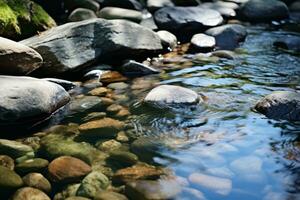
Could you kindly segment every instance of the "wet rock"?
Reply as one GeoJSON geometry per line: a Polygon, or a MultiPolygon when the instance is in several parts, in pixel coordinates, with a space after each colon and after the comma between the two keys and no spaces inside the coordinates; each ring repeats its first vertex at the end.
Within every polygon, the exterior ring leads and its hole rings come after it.
{"type": "Polygon", "coordinates": [[[1,166],[0,167],[0,196],[4,193],[6,193],[8,189],[9,190],[16,189],[22,186],[23,184],[23,182],[20,176],[13,171],[5,167],[1,166]]]}
{"type": "Polygon", "coordinates": [[[19,39],[29,37],[38,33],[56,26],[55,22],[43,9],[43,8],[34,2],[29,0],[11,1],[7,1],[1,0],[1,8],[0,25],[1,23],[0,31],[0,35],[7,38],[15,39],[19,39]]]}
{"type": "Polygon", "coordinates": [[[207,34],[201,34],[201,33],[193,36],[191,40],[191,44],[193,48],[202,51],[207,51],[211,50],[215,47],[216,43],[216,41],[214,37],[206,35],[207,34]]]}
{"type": "Polygon", "coordinates": [[[115,82],[117,83],[112,83],[107,86],[109,88],[115,90],[123,90],[128,88],[129,86],[129,85],[123,82],[115,82]]]}
{"type": "Polygon", "coordinates": [[[94,11],[89,9],[83,8],[78,8],[71,12],[71,13],[68,18],[68,19],[70,22],[74,22],[81,21],[89,19],[97,18],[97,16],[94,11]]]}
{"type": "Polygon", "coordinates": [[[236,13],[235,8],[236,10],[239,6],[237,4],[230,2],[217,1],[212,3],[210,2],[203,3],[199,6],[206,9],[210,9],[218,11],[223,16],[229,18],[235,17],[236,15],[236,13]]]}
{"type": "Polygon", "coordinates": [[[16,191],[14,194],[11,198],[11,200],[34,200],[32,199],[41,200],[51,200],[45,193],[37,189],[29,187],[25,187],[16,191]]]}
{"type": "Polygon", "coordinates": [[[115,7],[106,7],[102,9],[101,9],[99,13],[98,12],[98,17],[106,19],[122,19],[132,21],[137,23],[141,22],[142,18],[142,13],[138,11],[134,10],[127,9],[115,7]]]}
{"type": "Polygon", "coordinates": [[[109,141],[101,142],[101,144],[96,144],[96,147],[97,145],[99,149],[106,152],[111,151],[113,151],[119,149],[122,145],[121,143],[115,140],[107,140],[109,141]]]}
{"type": "Polygon", "coordinates": [[[162,31],[158,31],[157,33],[160,38],[162,42],[162,45],[166,48],[170,48],[172,49],[176,47],[177,45],[177,37],[171,33],[167,31],[161,30],[162,31]]]}
{"type": "Polygon", "coordinates": [[[131,166],[137,163],[138,161],[138,157],[134,154],[126,151],[116,150],[114,152],[113,150],[110,154],[109,160],[118,163],[118,165],[125,166],[131,166]]]}
{"type": "Polygon", "coordinates": [[[61,192],[56,194],[53,199],[56,200],[65,200],[70,197],[71,198],[75,198],[77,191],[80,186],[79,182],[78,184],[70,184],[65,186],[61,192]]]}
{"type": "Polygon", "coordinates": [[[145,102],[152,105],[156,105],[160,107],[165,107],[169,105],[178,104],[197,104],[199,101],[202,102],[202,100],[200,96],[195,92],[189,89],[178,86],[168,85],[161,85],[151,90],[147,95],[144,100],[144,102],[145,102]]]}
{"type": "Polygon", "coordinates": [[[116,139],[118,142],[128,142],[129,140],[129,139],[124,131],[122,131],[118,133],[116,139]]]}
{"type": "Polygon", "coordinates": [[[87,93],[94,96],[99,96],[103,97],[101,96],[106,96],[106,94],[110,91],[105,87],[100,87],[96,88],[92,90],[89,92],[87,93]]]}
{"type": "Polygon", "coordinates": [[[189,181],[193,183],[201,186],[211,190],[218,194],[224,195],[225,196],[229,194],[231,192],[232,188],[232,181],[229,179],[221,178],[198,173],[194,173],[189,176],[189,181]]]}
{"type": "Polygon", "coordinates": [[[46,78],[42,79],[56,84],[57,84],[61,86],[67,91],[72,89],[76,87],[77,85],[74,83],[73,82],[61,79],[53,78],[46,78]]]}
{"type": "Polygon", "coordinates": [[[111,105],[106,109],[108,113],[112,114],[116,114],[117,113],[123,109],[124,109],[124,107],[120,105],[116,104],[113,104],[111,105]]]}
{"type": "Polygon", "coordinates": [[[86,136],[84,137],[110,138],[114,138],[118,132],[124,129],[125,124],[123,122],[109,118],[106,118],[89,122],[88,122],[79,126],[79,129],[82,135],[86,136]]]}
{"type": "Polygon", "coordinates": [[[255,109],[259,112],[267,116],[268,118],[279,119],[295,121],[299,121],[300,119],[300,94],[296,92],[286,91],[278,91],[272,93],[268,95],[262,99],[255,105],[255,109]]]}
{"type": "Polygon", "coordinates": [[[220,58],[233,59],[235,59],[237,57],[235,53],[233,51],[225,50],[218,50],[216,51],[215,51],[211,53],[213,55],[211,56],[216,56],[220,58]]]}
{"type": "Polygon", "coordinates": [[[15,170],[20,174],[25,174],[33,172],[43,172],[44,168],[45,170],[49,163],[47,160],[40,158],[33,158],[35,159],[30,159],[20,163],[16,165],[16,166],[15,170]]]}
{"type": "Polygon", "coordinates": [[[143,180],[148,179],[152,180],[154,179],[158,179],[160,176],[165,175],[165,172],[161,169],[160,168],[144,164],[138,164],[131,167],[126,168],[118,170],[114,175],[113,177],[113,181],[119,183],[124,183],[133,181],[138,180],[143,180]]]}
{"type": "Polygon", "coordinates": [[[107,84],[115,82],[126,81],[127,79],[127,78],[118,72],[114,71],[108,71],[110,72],[103,73],[100,78],[100,81],[103,83],[107,84]]]}
{"type": "Polygon", "coordinates": [[[48,167],[49,176],[53,182],[72,182],[80,180],[80,179],[86,175],[91,172],[91,167],[84,162],[76,158],[68,156],[62,156],[58,158],[57,158],[50,163],[48,167]]]}
{"type": "Polygon", "coordinates": [[[236,24],[228,24],[226,25],[225,25],[209,29],[205,32],[205,33],[214,37],[215,37],[217,47],[220,49],[232,50],[238,47],[239,43],[244,41],[247,35],[247,32],[244,26],[236,24]]]}
{"type": "Polygon", "coordinates": [[[263,0],[265,1],[257,0],[250,0],[244,4],[240,7],[239,16],[242,20],[253,22],[268,22],[274,20],[278,20],[282,19],[287,18],[289,13],[288,10],[287,6],[281,1],[273,0],[263,0]]]}
{"type": "Polygon", "coordinates": [[[60,86],[56,84],[43,80],[27,77],[0,76],[0,83],[1,87],[0,90],[2,97],[0,100],[0,125],[20,124],[31,123],[42,120],[49,117],[51,114],[69,102],[70,98],[69,94],[60,86]]]}
{"type": "Polygon", "coordinates": [[[193,34],[194,32],[198,32],[205,29],[216,26],[222,23],[223,19],[219,12],[213,10],[200,8],[201,7],[165,7],[155,12],[154,17],[157,24],[160,29],[169,31],[173,33],[179,34],[180,33],[185,33],[183,34],[189,33],[193,34]]]}
{"type": "Polygon", "coordinates": [[[108,6],[124,8],[138,10],[142,10],[143,8],[143,7],[139,1],[135,0],[121,0],[123,1],[117,0],[98,0],[96,1],[100,2],[103,7],[107,7],[108,6]]]}
{"type": "Polygon", "coordinates": [[[84,8],[92,10],[96,12],[100,9],[100,7],[99,3],[93,0],[64,0],[65,7],[69,10],[73,10],[77,8],[84,8]]]}
{"type": "Polygon", "coordinates": [[[125,196],[119,193],[114,192],[110,191],[104,191],[97,193],[97,194],[94,198],[94,200],[127,200],[129,199],[125,196]]]}
{"type": "Polygon", "coordinates": [[[161,1],[153,0],[147,0],[147,8],[152,12],[153,12],[161,8],[166,7],[173,7],[174,5],[174,3],[170,0],[159,0],[161,1]]]}
{"type": "Polygon", "coordinates": [[[132,199],[153,200],[173,199],[174,198],[181,192],[181,187],[175,181],[163,180],[156,181],[148,180],[138,180],[140,181],[131,182],[127,184],[126,183],[125,192],[128,197],[132,199]]]}
{"type": "Polygon", "coordinates": [[[126,62],[121,66],[121,70],[125,75],[134,76],[140,76],[152,74],[156,74],[160,72],[159,71],[149,66],[142,63],[137,62],[133,60],[130,60],[126,62]]]}
{"type": "Polygon", "coordinates": [[[283,37],[276,40],[273,44],[275,47],[282,48],[288,50],[297,51],[295,52],[300,52],[300,37],[298,36],[287,36],[287,35],[283,37]]]}
{"type": "Polygon", "coordinates": [[[94,112],[87,114],[88,115],[83,118],[83,120],[82,118],[83,122],[87,122],[89,121],[101,119],[105,117],[106,117],[106,113],[104,112],[94,112]]]}
{"type": "Polygon", "coordinates": [[[26,186],[38,189],[46,193],[50,193],[52,188],[50,183],[42,174],[38,173],[32,173],[28,174],[22,178],[24,183],[26,186]]]}
{"type": "Polygon", "coordinates": [[[72,113],[79,113],[91,111],[99,110],[103,109],[104,106],[101,99],[99,97],[93,96],[84,96],[84,97],[72,100],[69,105],[69,108],[72,113]]]}
{"type": "Polygon", "coordinates": [[[138,56],[140,57],[147,56],[162,50],[162,48],[159,37],[152,31],[137,24],[124,20],[89,19],[84,21],[65,24],[45,32],[41,35],[30,38],[21,42],[23,44],[28,45],[36,50],[43,56],[44,60],[43,66],[35,72],[40,75],[55,75],[71,71],[76,71],[84,68],[92,64],[97,60],[112,60],[138,56]],[[139,35],[143,35],[142,39],[139,35]],[[140,38],[140,40],[136,40],[136,38],[140,38]],[[80,42],[80,46],[76,45],[80,42]],[[70,48],[74,51],[69,51],[70,48]],[[65,48],[67,45],[69,48],[65,48]]]}
{"type": "Polygon", "coordinates": [[[8,140],[4,139],[0,139],[0,154],[8,155],[9,156],[13,158],[16,158],[21,157],[29,153],[33,152],[33,149],[29,146],[16,141],[8,140]]]}
{"type": "Polygon", "coordinates": [[[0,74],[13,75],[24,75],[28,74],[36,69],[42,65],[43,59],[39,53],[38,53],[34,50],[24,45],[5,38],[0,37],[0,44],[1,42],[0,51],[0,74]]]}
{"type": "Polygon", "coordinates": [[[98,171],[94,171],[89,174],[83,179],[79,188],[76,195],[90,198],[94,198],[98,192],[107,189],[110,183],[108,178],[102,173],[98,171]]]}
{"type": "Polygon", "coordinates": [[[6,155],[0,155],[0,166],[5,167],[11,170],[14,170],[15,164],[14,165],[14,160],[10,157],[6,155]]]}

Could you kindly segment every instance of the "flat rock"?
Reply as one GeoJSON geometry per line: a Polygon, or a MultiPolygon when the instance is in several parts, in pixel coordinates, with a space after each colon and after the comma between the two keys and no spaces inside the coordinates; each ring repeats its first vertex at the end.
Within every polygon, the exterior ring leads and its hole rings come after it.
{"type": "Polygon", "coordinates": [[[232,50],[238,47],[240,42],[243,42],[245,39],[247,35],[247,32],[245,27],[241,25],[235,24],[226,24],[228,25],[224,25],[217,27],[209,29],[205,32],[208,35],[215,37],[216,40],[216,44],[219,49],[232,50]]]}
{"type": "Polygon", "coordinates": [[[272,0],[249,0],[240,7],[239,14],[240,19],[247,21],[254,22],[268,22],[274,20],[280,20],[288,17],[289,13],[288,8],[282,1],[272,0]]]}
{"type": "Polygon", "coordinates": [[[43,56],[44,62],[42,66],[35,72],[40,75],[55,75],[71,71],[79,70],[88,66],[98,60],[120,59],[139,56],[140,57],[145,57],[162,50],[162,46],[159,38],[154,32],[135,23],[124,20],[89,19],[84,21],[69,23],[59,26],[34,37],[22,41],[21,43],[29,46],[33,48],[43,56]],[[138,40],[135,38],[141,38],[138,40]]]}
{"type": "Polygon", "coordinates": [[[90,170],[92,170],[90,166],[84,162],[76,158],[68,156],[60,156],[62,157],[57,158],[50,163],[48,167],[49,176],[53,182],[72,182],[80,180],[80,179],[86,175],[92,171],[90,170]]]}
{"type": "Polygon", "coordinates": [[[29,187],[25,187],[16,191],[12,197],[11,200],[51,200],[45,193],[37,189],[29,187]]]}
{"type": "Polygon", "coordinates": [[[42,120],[48,118],[54,112],[69,102],[70,98],[69,94],[60,86],[56,84],[47,81],[34,78],[24,77],[0,76],[0,84],[1,86],[0,91],[2,95],[0,102],[0,125],[19,124],[23,124],[27,122],[34,122],[42,120]]]}
{"type": "Polygon", "coordinates": [[[28,74],[38,68],[42,65],[43,59],[40,54],[31,48],[27,47],[28,46],[13,41],[2,37],[0,37],[0,74],[11,75],[24,75],[28,74]]]}
{"type": "Polygon", "coordinates": [[[162,106],[163,107],[168,105],[177,104],[196,104],[200,101],[201,102],[202,100],[200,96],[195,92],[189,89],[178,86],[168,85],[161,85],[151,90],[147,95],[144,100],[144,102],[154,105],[162,106]]]}
{"type": "Polygon", "coordinates": [[[294,121],[299,121],[300,119],[300,94],[296,92],[286,91],[277,91],[268,95],[262,99],[255,105],[255,109],[259,112],[267,116],[268,118],[279,119],[294,121]]]}
{"type": "Polygon", "coordinates": [[[98,17],[106,19],[122,19],[132,21],[137,23],[141,22],[141,21],[143,17],[141,12],[134,10],[127,9],[115,7],[106,7],[102,9],[101,9],[99,13],[98,12],[98,17]]]}

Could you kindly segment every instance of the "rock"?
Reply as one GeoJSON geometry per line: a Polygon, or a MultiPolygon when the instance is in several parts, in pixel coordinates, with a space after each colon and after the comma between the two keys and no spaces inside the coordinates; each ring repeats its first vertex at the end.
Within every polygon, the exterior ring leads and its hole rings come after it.
{"type": "Polygon", "coordinates": [[[192,34],[196,32],[199,33],[199,31],[219,25],[223,22],[223,19],[219,12],[209,9],[205,9],[198,7],[166,7],[162,8],[155,12],[154,17],[159,29],[169,31],[178,35],[186,34],[188,33],[192,34]]]}
{"type": "Polygon", "coordinates": [[[282,48],[287,50],[291,50],[296,52],[300,52],[300,38],[299,36],[295,36],[285,35],[285,36],[276,40],[273,44],[275,47],[282,48]]]}
{"type": "Polygon", "coordinates": [[[103,7],[108,7],[106,6],[114,7],[127,8],[127,9],[142,10],[143,8],[143,7],[139,1],[135,0],[121,0],[123,1],[117,0],[98,0],[96,1],[100,2],[103,7]]]}
{"type": "Polygon", "coordinates": [[[145,18],[144,17],[140,23],[140,25],[149,29],[153,30],[157,30],[158,28],[154,20],[153,16],[150,17],[145,18]]]}
{"type": "Polygon", "coordinates": [[[133,76],[140,76],[152,74],[156,74],[160,72],[159,71],[151,67],[141,63],[137,62],[133,60],[128,60],[130,61],[126,61],[121,67],[121,71],[126,75],[133,76]]]}
{"type": "Polygon", "coordinates": [[[125,132],[123,131],[122,131],[118,133],[116,139],[118,142],[128,142],[129,140],[129,139],[125,132]]]}
{"type": "Polygon", "coordinates": [[[80,180],[80,179],[86,175],[92,171],[90,170],[92,170],[90,166],[84,162],[76,158],[68,156],[60,156],[62,157],[57,158],[50,163],[48,167],[48,170],[50,178],[53,182],[64,182],[64,183],[68,182],[68,183],[80,180]]]}
{"type": "Polygon", "coordinates": [[[55,83],[61,86],[67,91],[68,91],[76,87],[77,85],[74,83],[73,82],[61,79],[53,78],[44,78],[43,80],[49,81],[50,82],[55,83]]]}
{"type": "Polygon", "coordinates": [[[113,181],[119,183],[123,183],[130,182],[138,180],[152,179],[151,180],[155,179],[159,179],[160,176],[165,175],[165,172],[161,169],[160,168],[144,164],[138,164],[131,167],[126,168],[118,170],[114,175],[113,177],[113,181]]]}
{"type": "Polygon", "coordinates": [[[203,3],[199,6],[206,9],[210,9],[218,11],[222,16],[229,18],[235,17],[236,15],[235,8],[236,10],[239,6],[237,4],[230,2],[217,1],[213,3],[209,2],[203,3]]]}
{"type": "Polygon", "coordinates": [[[64,200],[91,200],[89,199],[84,197],[72,196],[73,197],[69,197],[64,200]]]}
{"type": "Polygon", "coordinates": [[[157,33],[160,38],[162,42],[162,45],[167,48],[174,49],[177,45],[177,37],[171,33],[167,31],[161,30],[162,31],[158,31],[157,33]]]}
{"type": "Polygon", "coordinates": [[[218,194],[220,194],[225,196],[229,194],[231,192],[232,188],[232,181],[229,179],[216,177],[198,173],[194,173],[189,176],[189,181],[200,186],[211,190],[218,194]]]}
{"type": "Polygon", "coordinates": [[[255,105],[255,109],[259,112],[267,116],[268,118],[279,119],[294,121],[299,121],[300,119],[300,94],[296,92],[286,91],[277,91],[268,95],[262,99],[255,105]]]}
{"type": "Polygon", "coordinates": [[[108,95],[106,94],[110,91],[105,87],[99,87],[97,88],[96,88],[92,90],[89,92],[87,93],[94,96],[103,96],[101,97],[108,95]]]}
{"type": "Polygon", "coordinates": [[[118,72],[114,71],[109,71],[107,72],[102,74],[100,78],[100,81],[103,83],[107,84],[115,82],[126,81],[127,79],[127,78],[118,72]]]}
{"type": "Polygon", "coordinates": [[[104,118],[102,119],[89,122],[88,122],[79,126],[79,129],[81,133],[81,135],[84,135],[84,137],[110,138],[114,138],[117,134],[119,131],[123,130],[125,125],[124,122],[123,122],[109,118],[104,118]]]}
{"type": "Polygon", "coordinates": [[[246,156],[235,160],[230,163],[231,168],[232,168],[235,173],[240,173],[240,177],[241,176],[244,174],[251,174],[258,173],[260,172],[262,168],[262,164],[263,164],[261,159],[255,156],[246,156]]]}
{"type": "Polygon", "coordinates": [[[30,46],[40,53],[44,59],[43,66],[38,69],[35,73],[42,75],[55,75],[84,68],[92,64],[97,60],[102,60],[100,61],[120,59],[139,56],[139,57],[148,56],[162,50],[162,48],[159,37],[152,31],[137,24],[123,20],[90,19],[84,21],[65,24],[45,32],[38,36],[30,38],[21,42],[22,43],[30,46]],[[143,35],[142,39],[139,35],[143,35]],[[140,38],[140,40],[136,40],[136,38],[140,38]],[[76,45],[80,42],[80,46],[76,45]],[[74,51],[69,51],[70,48],[74,51]],[[67,45],[69,48],[65,48],[67,45]]]}
{"type": "Polygon", "coordinates": [[[236,24],[226,24],[228,25],[224,25],[217,27],[209,29],[205,32],[208,35],[215,37],[217,46],[219,49],[232,50],[238,47],[239,43],[244,41],[247,35],[247,32],[244,26],[236,24]]]}
{"type": "Polygon", "coordinates": [[[216,41],[214,37],[206,35],[207,34],[201,34],[201,33],[193,36],[191,40],[191,44],[193,48],[202,51],[207,51],[211,50],[215,47],[216,43],[216,41]]]}
{"type": "Polygon", "coordinates": [[[108,113],[112,114],[116,114],[123,109],[124,109],[124,107],[120,105],[116,104],[111,104],[113,105],[108,106],[106,110],[108,113]]]}
{"type": "Polygon", "coordinates": [[[0,154],[8,155],[9,156],[13,158],[16,158],[21,157],[29,153],[33,152],[33,151],[32,147],[29,146],[16,141],[8,140],[4,139],[0,139],[0,154]]]}
{"type": "Polygon", "coordinates": [[[69,139],[67,139],[61,136],[53,135],[49,135],[47,136],[42,138],[40,152],[44,157],[50,159],[54,159],[60,156],[64,156],[65,155],[75,157],[80,159],[90,164],[94,162],[103,160],[106,158],[106,154],[103,153],[99,151],[89,144],[87,143],[81,142],[79,143],[69,139]]]}
{"type": "Polygon", "coordinates": [[[71,113],[80,113],[87,112],[96,111],[100,110],[104,108],[104,106],[101,99],[99,97],[93,96],[84,96],[84,97],[72,100],[69,105],[69,108],[71,113]]]}
{"type": "Polygon", "coordinates": [[[46,169],[49,163],[47,160],[40,158],[33,158],[35,159],[30,159],[20,163],[16,165],[16,169],[15,170],[20,174],[25,174],[33,172],[43,172],[44,169],[46,169]]]}
{"type": "Polygon", "coordinates": [[[137,23],[141,22],[141,21],[143,17],[141,12],[134,10],[127,9],[115,7],[106,7],[102,9],[101,9],[99,13],[98,12],[98,17],[106,19],[122,19],[132,21],[137,23]]]}
{"type": "Polygon", "coordinates": [[[174,5],[174,3],[170,0],[159,0],[161,1],[153,0],[147,0],[147,7],[149,10],[149,11],[153,12],[161,8],[166,7],[173,7],[174,5]]]}
{"type": "Polygon", "coordinates": [[[281,1],[273,0],[263,0],[265,1],[259,0],[249,0],[244,4],[240,7],[239,16],[242,20],[253,22],[268,22],[274,20],[280,20],[288,17],[289,14],[287,6],[281,1]]]}
{"type": "Polygon", "coordinates": [[[45,193],[37,189],[29,187],[25,187],[16,191],[12,197],[11,200],[51,200],[45,193]]]}
{"type": "Polygon", "coordinates": [[[13,171],[5,167],[1,166],[0,167],[0,195],[1,197],[2,193],[6,193],[8,189],[9,190],[20,188],[23,184],[23,182],[20,176],[13,171]]]}
{"type": "Polygon", "coordinates": [[[100,8],[100,7],[99,3],[93,0],[64,0],[64,4],[66,8],[72,11],[73,10],[77,8],[84,8],[89,9],[95,12],[97,12],[100,8]]]}
{"type": "Polygon", "coordinates": [[[126,167],[131,166],[137,163],[138,161],[138,157],[134,154],[126,151],[116,150],[114,152],[113,150],[110,154],[109,160],[116,162],[119,165],[124,166],[126,167]]]}
{"type": "Polygon", "coordinates": [[[106,141],[100,144],[96,144],[96,147],[97,145],[99,149],[106,152],[113,151],[119,149],[122,145],[121,143],[116,141],[117,140],[110,140],[106,141]]]}
{"type": "Polygon", "coordinates": [[[110,183],[108,178],[105,175],[98,171],[94,171],[89,174],[83,179],[79,188],[76,195],[90,198],[94,198],[98,192],[107,189],[110,183]]]}
{"type": "Polygon", "coordinates": [[[94,199],[95,200],[127,200],[129,199],[125,196],[121,194],[115,192],[109,191],[104,191],[97,193],[97,194],[94,199]]]}
{"type": "Polygon", "coordinates": [[[180,104],[196,104],[203,101],[199,95],[195,92],[189,89],[178,86],[168,85],[161,85],[151,90],[147,95],[144,100],[144,102],[145,102],[152,105],[156,105],[160,107],[165,107],[169,105],[180,104]]]}
{"type": "Polygon", "coordinates": [[[54,200],[64,200],[70,197],[71,198],[72,196],[72,198],[76,196],[77,191],[80,186],[79,182],[78,184],[72,184],[66,185],[60,193],[58,193],[54,196],[54,200]]]}
{"type": "Polygon", "coordinates": [[[82,120],[83,122],[87,122],[89,121],[101,119],[105,117],[106,117],[106,113],[104,112],[94,112],[87,114],[82,120]]]}
{"type": "Polygon", "coordinates": [[[0,102],[0,125],[21,124],[34,122],[46,119],[53,113],[63,106],[69,102],[70,98],[69,94],[60,86],[56,84],[43,80],[27,77],[0,76],[0,84],[1,86],[0,91],[2,95],[0,102]]]}
{"type": "Polygon", "coordinates": [[[83,8],[78,8],[74,10],[73,10],[69,16],[68,19],[70,22],[74,22],[86,20],[90,19],[97,18],[97,16],[94,11],[89,9],[83,8]]]}
{"type": "Polygon", "coordinates": [[[12,39],[19,39],[29,37],[40,32],[51,28],[57,25],[56,24],[55,21],[44,11],[42,7],[32,1],[28,0],[10,1],[0,0],[1,7],[0,10],[1,15],[0,20],[1,27],[0,28],[0,36],[12,39]]]}
{"type": "Polygon", "coordinates": [[[131,182],[126,184],[125,191],[126,195],[131,199],[150,200],[157,200],[172,199],[176,197],[181,191],[181,187],[179,185],[176,181],[162,180],[157,181],[149,180],[138,180],[140,181],[131,182]]]}
{"type": "Polygon", "coordinates": [[[42,65],[43,59],[40,54],[31,48],[28,47],[24,45],[2,37],[0,37],[0,74],[13,75],[24,75],[28,74],[36,69],[42,65]]]}
{"type": "Polygon", "coordinates": [[[215,51],[211,53],[213,55],[211,56],[216,56],[220,58],[233,59],[235,59],[237,57],[235,53],[233,51],[225,50],[218,50],[216,51],[215,51]]]}
{"type": "Polygon", "coordinates": [[[38,189],[46,193],[50,193],[51,191],[51,185],[50,183],[42,174],[38,173],[30,173],[28,174],[22,178],[24,183],[26,186],[38,189]]]}
{"type": "Polygon", "coordinates": [[[109,88],[115,90],[124,90],[128,88],[129,86],[129,85],[123,82],[115,82],[117,83],[112,83],[107,86],[109,88]]]}
{"type": "Polygon", "coordinates": [[[0,166],[5,167],[11,170],[14,170],[14,165],[15,167],[14,160],[12,158],[6,155],[0,155],[0,166]]]}

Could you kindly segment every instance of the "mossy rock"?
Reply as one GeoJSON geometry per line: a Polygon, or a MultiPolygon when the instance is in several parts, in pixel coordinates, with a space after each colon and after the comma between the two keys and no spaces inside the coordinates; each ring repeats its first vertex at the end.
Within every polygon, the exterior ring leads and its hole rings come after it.
{"type": "Polygon", "coordinates": [[[29,0],[0,0],[0,36],[13,39],[20,39],[24,38],[29,37],[41,31],[44,31],[52,27],[56,26],[55,21],[44,11],[42,7],[35,3],[29,0]]]}

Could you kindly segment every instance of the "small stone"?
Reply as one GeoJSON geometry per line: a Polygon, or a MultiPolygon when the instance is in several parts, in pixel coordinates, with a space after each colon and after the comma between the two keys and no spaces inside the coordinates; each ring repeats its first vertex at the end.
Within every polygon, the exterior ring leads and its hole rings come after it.
{"type": "Polygon", "coordinates": [[[106,117],[106,113],[104,112],[94,112],[87,114],[83,119],[82,118],[83,122],[88,122],[88,121],[101,119],[105,117],[106,117]]]}
{"type": "Polygon", "coordinates": [[[94,200],[127,200],[129,199],[125,196],[119,193],[114,192],[110,191],[100,191],[102,192],[97,193],[95,197],[94,196],[94,200]]]}
{"type": "Polygon", "coordinates": [[[117,104],[113,104],[108,107],[107,108],[107,112],[111,113],[112,114],[116,114],[117,113],[125,107],[122,106],[117,104]]]}
{"type": "Polygon", "coordinates": [[[16,165],[16,169],[15,170],[20,174],[25,174],[33,172],[41,172],[48,166],[49,162],[47,160],[40,158],[33,158],[35,159],[30,159],[20,163],[16,165]]]}
{"type": "MultiPolygon", "coordinates": [[[[119,149],[122,145],[121,143],[116,141],[117,140],[109,140],[107,141],[106,141],[100,144],[98,148],[103,151],[107,151],[106,152],[115,150],[119,149]]],[[[97,147],[97,144],[96,145],[97,147]]]]}
{"type": "Polygon", "coordinates": [[[126,81],[127,79],[127,78],[118,72],[114,71],[109,71],[107,72],[106,72],[102,74],[101,73],[100,80],[101,82],[107,84],[115,82],[126,81]]]}
{"type": "Polygon", "coordinates": [[[128,109],[124,108],[121,110],[117,113],[116,113],[115,117],[118,118],[125,118],[129,116],[131,114],[128,109]]]}
{"type": "Polygon", "coordinates": [[[94,11],[89,9],[83,8],[78,8],[74,10],[73,10],[69,16],[68,19],[70,22],[74,22],[79,21],[90,19],[97,18],[97,16],[94,11]]]}
{"type": "Polygon", "coordinates": [[[173,34],[167,31],[161,30],[162,31],[158,31],[157,33],[160,38],[162,42],[162,45],[166,48],[174,49],[177,45],[177,37],[173,34]]]}
{"type": "Polygon", "coordinates": [[[45,193],[37,189],[29,187],[25,187],[16,191],[12,197],[11,200],[51,200],[45,193]]]}
{"type": "Polygon", "coordinates": [[[44,192],[49,194],[51,191],[51,185],[50,183],[42,174],[38,173],[31,173],[29,174],[28,174],[22,178],[25,185],[30,187],[38,189],[44,192]]]}
{"type": "Polygon", "coordinates": [[[210,53],[213,55],[211,56],[216,56],[221,58],[232,59],[232,60],[236,58],[237,57],[235,53],[233,51],[225,50],[220,50],[210,53]]]}
{"type": "Polygon", "coordinates": [[[117,135],[116,140],[120,142],[128,142],[129,140],[129,139],[124,131],[120,131],[117,135]]]}
{"type": "Polygon", "coordinates": [[[115,82],[117,83],[112,83],[107,86],[108,88],[116,90],[123,90],[128,88],[129,87],[128,84],[127,84],[123,82],[115,82]]]}
{"type": "Polygon", "coordinates": [[[72,100],[69,105],[69,108],[72,113],[78,113],[90,111],[98,110],[103,108],[104,107],[102,103],[101,98],[94,96],[84,96],[84,97],[77,99],[72,100]]]}
{"type": "Polygon", "coordinates": [[[197,34],[193,36],[191,40],[191,45],[192,43],[193,48],[200,50],[207,51],[211,50],[215,47],[216,43],[215,38],[211,36],[209,36],[205,34],[197,34]]]}
{"type": "Polygon", "coordinates": [[[76,158],[68,156],[63,156],[58,158],[57,158],[50,163],[48,167],[49,174],[53,182],[72,182],[77,181],[79,180],[90,172],[91,172],[91,167],[84,162],[76,158]]]}
{"type": "Polygon", "coordinates": [[[5,167],[11,170],[14,170],[15,164],[14,165],[14,160],[10,157],[6,155],[0,155],[0,166],[5,167]]]}
{"type": "Polygon", "coordinates": [[[1,166],[0,167],[0,194],[3,193],[8,192],[5,190],[10,190],[19,188],[20,187],[23,185],[23,182],[20,176],[13,171],[5,167],[1,166]]]}
{"type": "Polygon", "coordinates": [[[78,189],[80,186],[80,184],[78,183],[76,184],[72,184],[66,185],[60,193],[58,193],[54,196],[54,200],[65,200],[70,197],[71,199],[71,197],[75,197],[78,189]]]}
{"type": "Polygon", "coordinates": [[[130,61],[126,61],[121,67],[121,71],[126,75],[131,76],[140,76],[152,74],[156,74],[160,72],[158,70],[151,67],[142,63],[137,62],[133,60],[128,60],[130,61]]]}
{"type": "Polygon", "coordinates": [[[106,96],[106,95],[109,91],[107,88],[103,87],[98,87],[100,88],[96,88],[92,90],[89,92],[87,93],[93,96],[102,96],[100,97],[106,96]]]}
{"type": "Polygon", "coordinates": [[[122,19],[132,21],[137,23],[141,22],[141,21],[143,17],[141,12],[134,10],[127,9],[114,7],[106,7],[102,9],[101,9],[98,15],[99,18],[110,19],[122,19]]]}
{"type": "Polygon", "coordinates": [[[9,156],[13,158],[17,158],[25,155],[28,153],[34,152],[33,151],[32,147],[29,146],[16,141],[8,140],[4,139],[0,139],[0,154],[8,155],[9,156]]]}
{"type": "Polygon", "coordinates": [[[174,6],[174,2],[173,4],[172,0],[159,0],[161,1],[153,0],[147,0],[147,8],[152,12],[153,12],[161,8],[166,7],[170,7],[174,6]]]}
{"type": "Polygon", "coordinates": [[[138,161],[138,157],[134,154],[129,152],[117,150],[116,151],[112,151],[110,154],[109,160],[115,161],[117,163],[122,166],[131,166],[137,163],[138,161]]]}

